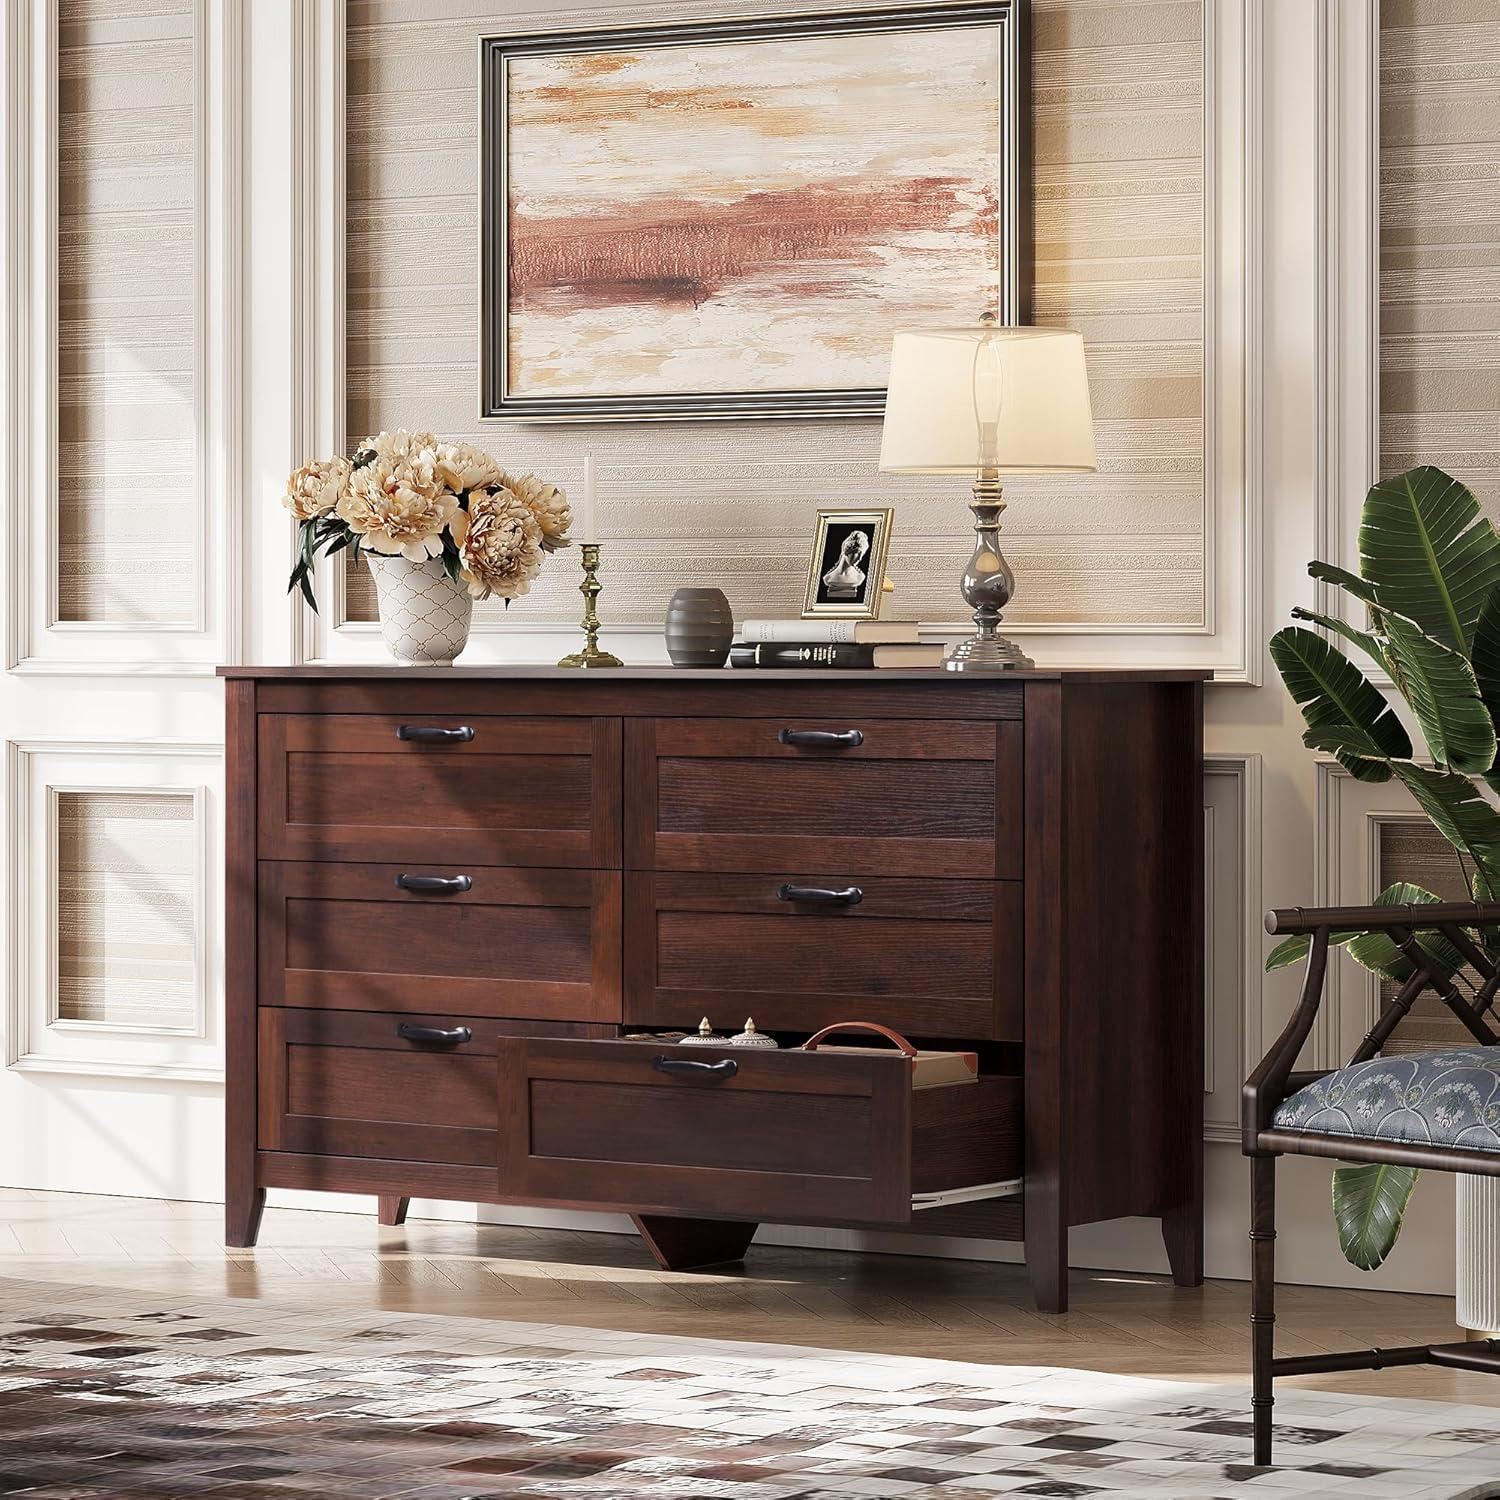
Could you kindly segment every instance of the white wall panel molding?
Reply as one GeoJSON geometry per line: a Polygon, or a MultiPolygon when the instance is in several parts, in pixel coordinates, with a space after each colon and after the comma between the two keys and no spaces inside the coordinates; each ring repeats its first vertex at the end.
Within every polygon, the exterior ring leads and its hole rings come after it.
{"type": "Polygon", "coordinates": [[[6,741],[5,792],[9,858],[5,873],[9,963],[6,977],[5,1063],[18,1071],[215,1082],[222,1078],[222,930],[221,755],[217,744],[158,741],[6,741]],[[174,830],[175,860],[143,864],[131,847],[97,836],[87,853],[93,883],[80,891],[64,823],[89,804],[95,812],[114,811],[125,798],[137,802],[143,815],[190,817],[190,828],[174,830]],[[153,972],[181,996],[175,1007],[134,1010],[129,995],[151,989],[153,972]],[[81,1014],[77,996],[86,989],[99,990],[98,1019],[81,1014]],[[63,904],[93,898],[102,909],[69,919],[63,904]],[[121,933],[120,916],[134,927],[121,933]],[[111,953],[111,942],[130,948],[111,953]]]}
{"type": "MultiPolygon", "coordinates": [[[[7,278],[6,303],[8,409],[13,437],[5,462],[6,558],[6,657],[9,668],[20,673],[198,675],[239,654],[241,633],[240,474],[240,82],[239,9],[209,0],[194,0],[192,144],[193,464],[192,604],[181,621],[65,618],[59,595],[59,190],[59,48],[63,42],[55,0],[17,0],[5,10],[7,61],[5,172],[7,278]]],[[[109,22],[109,36],[124,43],[150,43],[153,20],[129,17],[109,22]]]]}
{"type": "Polygon", "coordinates": [[[1204,762],[1205,872],[1205,1140],[1238,1143],[1240,1090],[1249,1058],[1259,1044],[1260,949],[1251,939],[1260,918],[1259,840],[1262,772],[1261,756],[1212,754],[1204,762]]]}
{"type": "MultiPolygon", "coordinates": [[[[1380,297],[1379,280],[1379,7],[1340,0],[1322,0],[1319,20],[1322,45],[1318,106],[1320,158],[1319,230],[1322,247],[1319,298],[1322,350],[1319,371],[1320,482],[1316,493],[1318,557],[1358,572],[1357,535],[1361,506],[1379,470],[1380,297]]],[[[1318,582],[1313,591],[1318,610],[1348,618],[1351,609],[1341,590],[1318,582]]],[[[1371,679],[1387,686],[1390,679],[1372,664],[1362,663],[1371,679]]]]}

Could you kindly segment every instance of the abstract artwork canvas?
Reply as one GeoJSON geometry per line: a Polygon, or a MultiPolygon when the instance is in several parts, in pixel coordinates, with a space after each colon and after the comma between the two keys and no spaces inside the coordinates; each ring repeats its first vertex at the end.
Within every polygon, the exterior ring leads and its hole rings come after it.
{"type": "Polygon", "coordinates": [[[487,40],[484,44],[484,415],[537,419],[879,412],[894,328],[973,320],[988,309],[1009,322],[1017,315],[1020,148],[1016,103],[1018,28],[1012,2],[971,4],[487,40]]]}

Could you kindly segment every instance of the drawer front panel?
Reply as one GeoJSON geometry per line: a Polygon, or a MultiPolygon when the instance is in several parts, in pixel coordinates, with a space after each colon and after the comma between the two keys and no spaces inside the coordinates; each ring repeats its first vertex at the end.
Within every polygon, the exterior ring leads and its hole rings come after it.
{"type": "Polygon", "coordinates": [[[620,1020],[620,875],[613,872],[459,866],[418,866],[268,862],[261,864],[259,996],[263,1005],[416,1012],[442,1005],[469,1015],[607,1022],[620,1020]],[[436,894],[397,886],[397,877],[467,878],[469,889],[436,894]]]}
{"type": "Polygon", "coordinates": [[[1007,1040],[1021,1039],[1022,886],[1015,882],[868,878],[826,873],[761,876],[629,872],[626,876],[624,1021],[632,1025],[692,1028],[705,1013],[722,1032],[752,1015],[761,1029],[808,1032],[840,1020],[874,1020],[915,1036],[1007,1040]],[[833,905],[778,896],[787,885],[793,897],[821,891],[860,896],[857,904],[833,905]]]}
{"type": "Polygon", "coordinates": [[[619,864],[620,724],[616,719],[516,718],[493,716],[296,715],[262,715],[259,720],[260,796],[259,848],[262,858],[350,861],[448,857],[492,864],[588,867],[619,864]]]}
{"type": "Polygon", "coordinates": [[[998,1181],[1020,1172],[1020,1087],[1015,1079],[985,1078],[971,1084],[912,1091],[908,1063],[894,1052],[831,1055],[662,1046],[638,1042],[501,1039],[497,1081],[501,1100],[498,1189],[503,1196],[550,1203],[799,1222],[907,1223],[911,1216],[911,1194],[938,1177],[949,1187],[998,1181]]]}
{"type": "Polygon", "coordinates": [[[840,720],[667,719],[626,721],[626,744],[630,801],[627,817],[627,862],[634,868],[753,871],[835,866],[861,872],[951,878],[1019,878],[1022,858],[1022,726],[1015,722],[861,720],[857,725],[840,720]]]}
{"type": "MultiPolygon", "coordinates": [[[[326,1012],[263,1007],[259,1012],[259,1145],[262,1150],[488,1167],[495,1159],[497,1117],[494,1072],[498,1037],[521,1029],[548,1030],[546,1023],[502,1022],[480,1017],[326,1012]],[[397,1028],[421,1027],[469,1037],[444,1043],[404,1039],[397,1028]]],[[[575,1035],[605,1028],[558,1025],[552,1034],[575,1035]]]]}

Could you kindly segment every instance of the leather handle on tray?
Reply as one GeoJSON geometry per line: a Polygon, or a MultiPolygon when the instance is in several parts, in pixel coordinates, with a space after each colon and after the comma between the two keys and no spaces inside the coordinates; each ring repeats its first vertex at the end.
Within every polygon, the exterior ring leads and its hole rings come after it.
{"type": "Polygon", "coordinates": [[[808,1039],[801,1050],[811,1051],[816,1050],[818,1044],[833,1033],[844,1031],[861,1031],[877,1034],[892,1042],[904,1055],[915,1058],[919,1050],[898,1033],[882,1024],[862,1021],[851,1021],[827,1026],[808,1039]]]}

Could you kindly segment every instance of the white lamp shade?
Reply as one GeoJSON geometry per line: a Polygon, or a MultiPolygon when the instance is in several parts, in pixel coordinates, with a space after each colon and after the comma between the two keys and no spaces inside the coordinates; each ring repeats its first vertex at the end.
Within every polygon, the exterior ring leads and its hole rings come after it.
{"type": "Polygon", "coordinates": [[[985,468],[1012,473],[1094,471],[1096,462],[1083,341],[1078,333],[1064,328],[977,326],[900,331],[894,337],[879,468],[887,472],[973,474],[985,468]]]}

